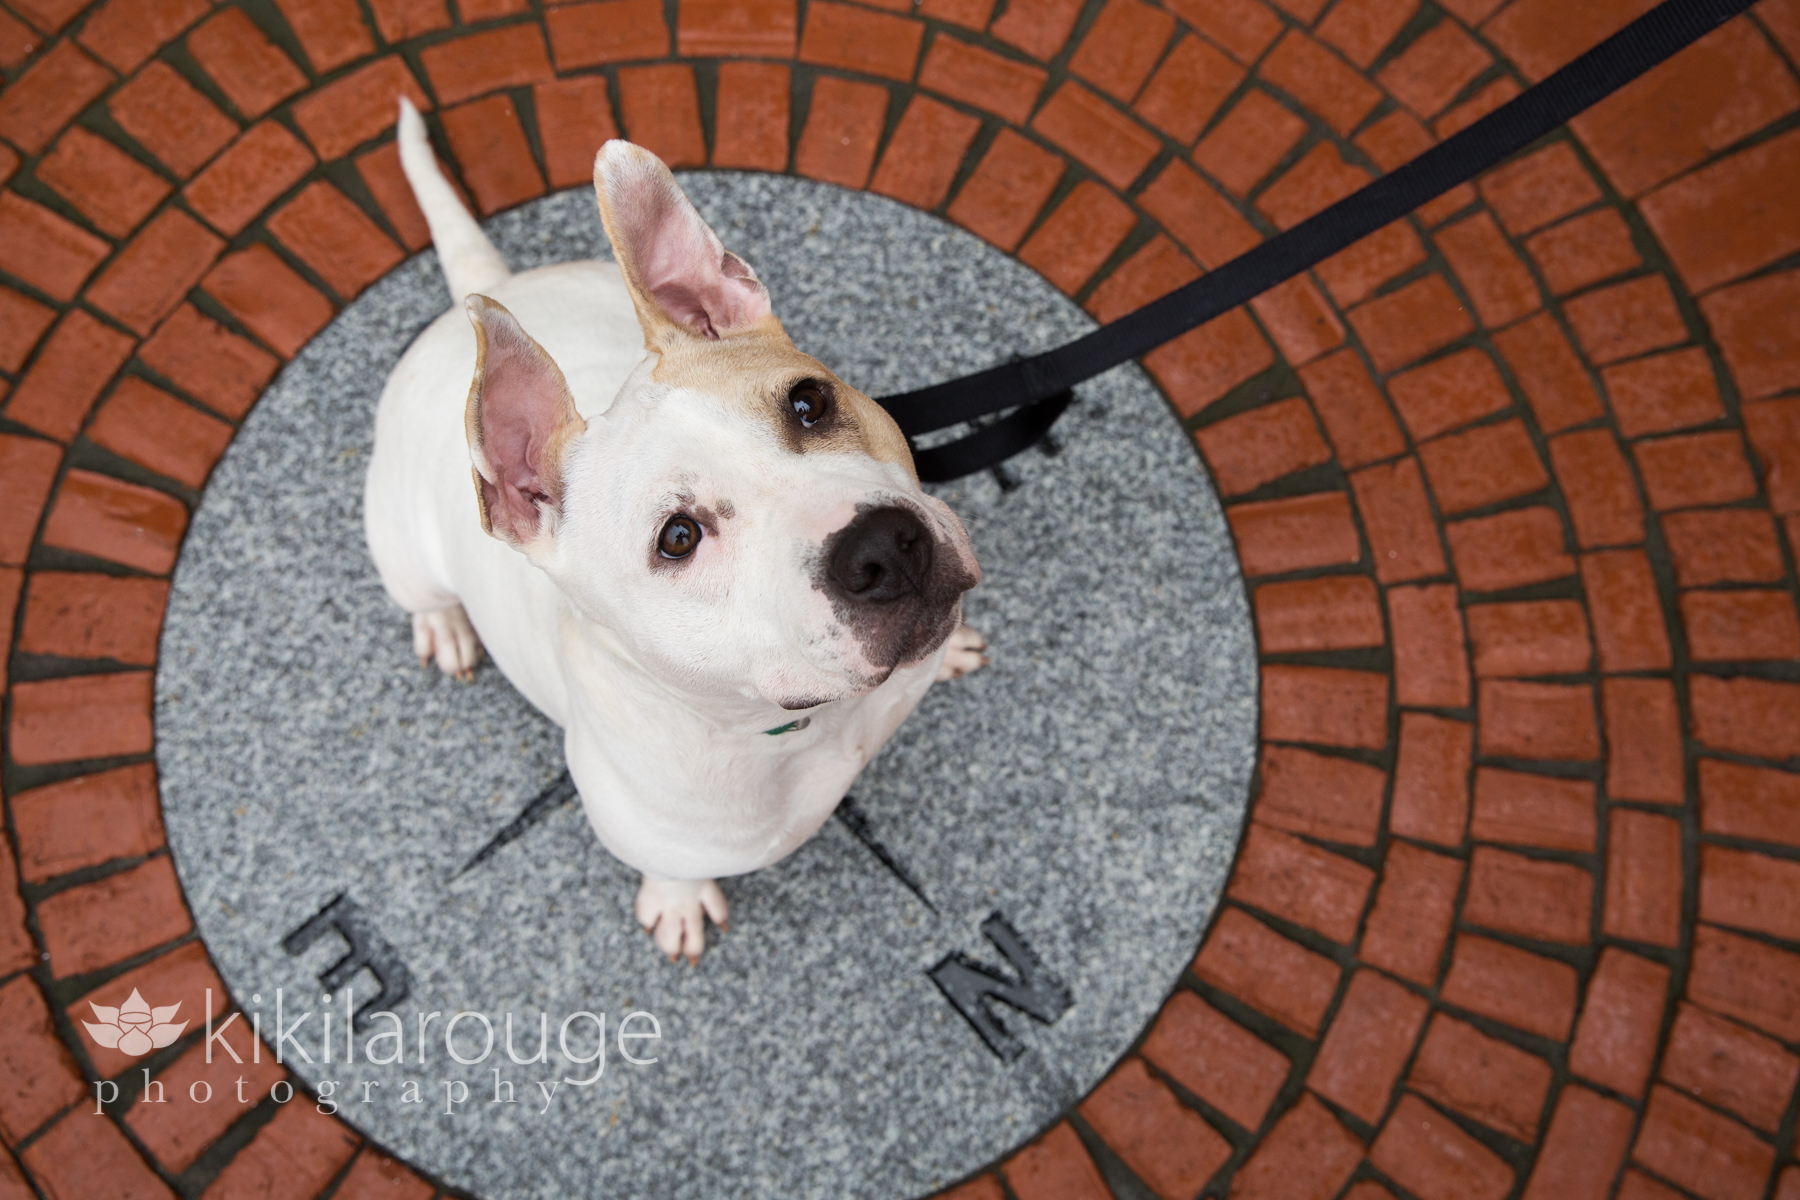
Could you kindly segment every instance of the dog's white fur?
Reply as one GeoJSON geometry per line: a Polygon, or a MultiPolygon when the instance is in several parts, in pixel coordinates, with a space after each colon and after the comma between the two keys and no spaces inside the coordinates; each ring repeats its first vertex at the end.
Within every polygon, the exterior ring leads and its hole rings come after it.
{"type": "Polygon", "coordinates": [[[822,826],[859,772],[937,679],[979,667],[984,643],[960,623],[960,602],[897,663],[879,661],[869,634],[819,583],[827,542],[871,506],[901,507],[924,523],[957,596],[979,576],[958,518],[920,490],[902,439],[879,408],[787,342],[752,271],[722,249],[656,157],[624,142],[608,142],[596,159],[596,195],[620,262],[573,262],[512,275],[438,170],[419,115],[403,100],[399,136],[402,163],[427,218],[456,307],[435,321],[403,355],[381,397],[364,505],[368,544],[387,591],[413,617],[415,650],[450,675],[468,677],[483,647],[522,694],[564,729],[567,761],[596,834],[609,851],[644,874],[636,912],[665,954],[699,957],[705,914],[723,927],[728,913],[715,879],[758,869],[786,856],[822,826]],[[831,442],[807,441],[784,391],[802,376],[824,381],[836,398],[831,442]],[[678,562],[657,555],[658,535],[672,513],[691,513],[704,532],[696,549],[678,562]],[[769,735],[804,715],[803,729],[769,735]]]}

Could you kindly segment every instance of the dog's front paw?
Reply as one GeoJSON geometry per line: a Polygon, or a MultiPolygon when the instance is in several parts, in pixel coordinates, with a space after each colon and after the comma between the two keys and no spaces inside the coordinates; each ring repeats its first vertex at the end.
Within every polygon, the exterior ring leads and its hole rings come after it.
{"type": "Polygon", "coordinates": [[[714,880],[682,881],[658,879],[645,875],[635,905],[637,920],[652,936],[657,946],[672,961],[683,955],[693,965],[704,950],[704,924],[708,915],[721,930],[727,929],[728,909],[724,894],[714,880]]]}
{"type": "Polygon", "coordinates": [[[414,651],[423,667],[435,661],[442,672],[465,682],[471,680],[482,653],[480,640],[461,605],[453,605],[448,608],[412,615],[414,651]]]}
{"type": "Polygon", "coordinates": [[[962,677],[988,664],[991,660],[986,653],[987,645],[984,637],[968,625],[962,625],[948,638],[945,654],[936,677],[937,681],[946,681],[962,677]]]}

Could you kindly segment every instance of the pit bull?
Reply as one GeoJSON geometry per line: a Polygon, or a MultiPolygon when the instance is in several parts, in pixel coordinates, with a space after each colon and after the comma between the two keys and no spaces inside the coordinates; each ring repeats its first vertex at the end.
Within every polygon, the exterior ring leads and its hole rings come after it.
{"type": "Polygon", "coordinates": [[[717,880],[769,866],[809,840],[934,681],[954,678],[986,664],[984,639],[961,623],[961,598],[981,575],[964,527],[948,507],[920,489],[906,440],[883,408],[790,342],[754,269],[723,246],[656,155],[624,141],[608,141],[595,158],[595,195],[616,261],[578,261],[513,274],[440,173],[419,114],[402,99],[398,135],[402,166],[427,220],[454,306],[411,343],[380,398],[363,506],[368,546],[387,592],[410,615],[415,653],[450,676],[468,679],[484,650],[517,690],[563,730],[567,764],[599,842],[642,876],[635,914],[664,955],[699,960],[708,916],[723,930],[729,910],[717,880]]]}

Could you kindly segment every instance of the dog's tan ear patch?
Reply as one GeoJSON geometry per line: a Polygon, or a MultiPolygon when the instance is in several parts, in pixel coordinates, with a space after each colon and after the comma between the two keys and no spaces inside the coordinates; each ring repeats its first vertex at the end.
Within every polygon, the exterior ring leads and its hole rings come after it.
{"type": "Polygon", "coordinates": [[[608,141],[595,158],[595,190],[602,220],[651,348],[662,348],[673,334],[713,340],[756,327],[773,316],[767,290],[747,263],[727,250],[688,199],[665,164],[652,152],[623,140],[608,141]]]}
{"type": "Polygon", "coordinates": [[[484,531],[522,549],[540,535],[545,507],[559,514],[564,492],[563,461],[568,444],[586,430],[560,368],[501,303],[474,293],[464,301],[477,338],[476,364],[465,408],[465,428],[471,456],[473,478],[484,531]]]}

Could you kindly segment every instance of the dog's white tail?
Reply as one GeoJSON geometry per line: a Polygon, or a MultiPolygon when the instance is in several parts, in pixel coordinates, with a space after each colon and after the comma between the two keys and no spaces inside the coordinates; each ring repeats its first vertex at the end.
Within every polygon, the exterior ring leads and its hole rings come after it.
{"type": "Polygon", "coordinates": [[[511,275],[510,269],[443,176],[431,148],[423,119],[407,98],[399,98],[398,144],[403,171],[426,219],[454,303],[460,305],[469,294],[483,292],[511,275]]]}

